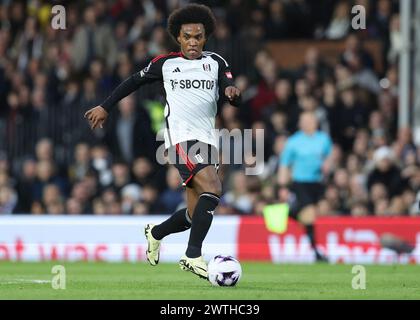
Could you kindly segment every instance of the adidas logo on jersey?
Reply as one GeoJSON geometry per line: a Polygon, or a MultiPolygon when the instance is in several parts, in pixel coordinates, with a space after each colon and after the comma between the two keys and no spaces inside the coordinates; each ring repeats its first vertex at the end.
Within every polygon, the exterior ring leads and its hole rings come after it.
{"type": "Polygon", "coordinates": [[[173,73],[180,72],[182,71],[178,68],[180,67],[178,67],[172,71],[173,73]]]}

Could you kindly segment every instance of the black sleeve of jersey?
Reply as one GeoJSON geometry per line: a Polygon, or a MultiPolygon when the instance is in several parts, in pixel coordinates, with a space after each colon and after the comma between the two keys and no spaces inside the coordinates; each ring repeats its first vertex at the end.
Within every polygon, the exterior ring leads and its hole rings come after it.
{"type": "Polygon", "coordinates": [[[162,59],[155,61],[154,60],[149,63],[149,65],[142,70],[132,75],[121,83],[105,100],[101,105],[103,108],[109,112],[113,105],[136,90],[142,85],[146,83],[150,83],[155,81],[162,80],[162,59]]]}
{"type": "MultiPolygon", "coordinates": [[[[225,94],[225,89],[230,86],[234,86],[234,82],[232,73],[230,68],[226,61],[218,56],[214,55],[219,64],[218,81],[219,89],[223,99],[226,99],[225,94]]],[[[238,107],[241,101],[241,97],[236,97],[233,101],[229,101],[230,104],[236,107],[238,107]]]]}

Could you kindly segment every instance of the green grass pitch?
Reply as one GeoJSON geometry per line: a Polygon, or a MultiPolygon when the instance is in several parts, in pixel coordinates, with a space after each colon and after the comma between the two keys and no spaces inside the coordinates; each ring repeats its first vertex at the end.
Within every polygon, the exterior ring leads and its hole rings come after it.
{"type": "Polygon", "coordinates": [[[213,287],[208,282],[180,269],[177,264],[162,263],[154,268],[145,263],[132,264],[128,263],[67,263],[62,262],[34,263],[22,263],[0,262],[0,299],[107,299],[198,300],[211,300],[284,299],[420,299],[420,266],[410,265],[390,265],[386,266],[366,265],[366,290],[352,290],[352,265],[335,265],[323,264],[301,265],[242,262],[243,276],[236,287],[213,287]],[[66,290],[52,290],[52,266],[58,264],[64,265],[66,273],[66,290]]]}

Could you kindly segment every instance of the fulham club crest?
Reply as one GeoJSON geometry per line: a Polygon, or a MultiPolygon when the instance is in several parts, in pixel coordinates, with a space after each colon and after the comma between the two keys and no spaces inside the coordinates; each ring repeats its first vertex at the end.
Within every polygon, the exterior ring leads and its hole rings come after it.
{"type": "Polygon", "coordinates": [[[204,71],[211,71],[211,68],[210,64],[203,64],[203,67],[204,71]]]}

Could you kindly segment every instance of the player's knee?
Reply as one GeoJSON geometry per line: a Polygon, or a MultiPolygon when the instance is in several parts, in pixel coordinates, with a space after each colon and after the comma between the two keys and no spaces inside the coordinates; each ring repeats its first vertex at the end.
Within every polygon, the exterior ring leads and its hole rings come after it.
{"type": "Polygon", "coordinates": [[[222,193],[222,189],[221,182],[218,180],[217,180],[209,186],[208,190],[206,190],[206,192],[210,192],[220,197],[222,193]]]}
{"type": "Polygon", "coordinates": [[[222,193],[222,187],[221,183],[219,179],[213,179],[206,181],[207,182],[201,184],[200,189],[202,189],[198,192],[203,193],[211,193],[216,195],[220,197],[222,193]]]}
{"type": "Polygon", "coordinates": [[[193,184],[196,191],[199,194],[206,192],[214,194],[220,197],[222,193],[222,186],[219,178],[216,172],[209,167],[207,167],[201,171],[194,177],[193,184]]]}

